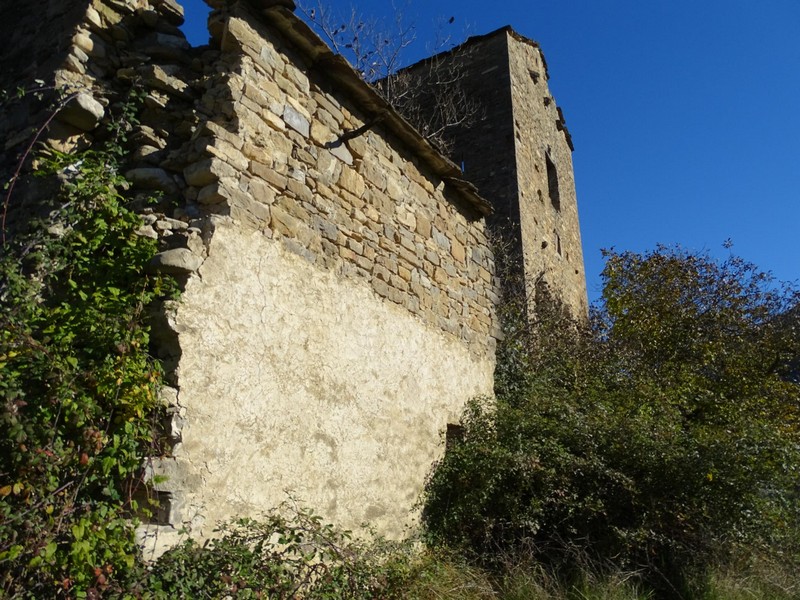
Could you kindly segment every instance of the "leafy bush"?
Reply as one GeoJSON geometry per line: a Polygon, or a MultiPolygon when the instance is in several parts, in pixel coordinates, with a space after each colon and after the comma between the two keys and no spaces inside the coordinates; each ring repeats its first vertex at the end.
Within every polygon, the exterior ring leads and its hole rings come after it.
{"type": "Polygon", "coordinates": [[[132,498],[138,484],[143,457],[152,452],[151,418],[157,407],[157,387],[162,377],[158,366],[148,355],[149,336],[143,312],[148,303],[171,288],[158,277],[147,276],[143,269],[156,250],[155,241],[134,234],[142,220],[127,207],[121,192],[128,185],[117,172],[117,160],[121,153],[113,137],[110,147],[69,156],[52,150],[37,157],[37,174],[58,179],[60,191],[53,197],[48,217],[8,236],[4,235],[0,259],[0,588],[4,597],[37,598],[92,593],[121,587],[117,575],[131,568],[136,558],[132,515],[138,508],[132,498]]]}
{"type": "Polygon", "coordinates": [[[259,520],[244,519],[222,526],[215,537],[203,545],[191,540],[165,554],[130,592],[138,597],[167,598],[273,598],[278,599],[311,598],[317,599],[430,598],[455,597],[468,599],[493,597],[491,585],[482,573],[467,568],[455,557],[443,552],[433,554],[423,551],[411,541],[391,542],[371,536],[356,540],[347,532],[326,524],[311,511],[285,506],[271,512],[259,520]]]}
{"type": "Polygon", "coordinates": [[[481,398],[471,402],[463,416],[464,438],[451,448],[433,472],[426,486],[424,521],[433,540],[466,548],[485,561],[496,553],[531,546],[542,560],[569,566],[574,549],[642,571],[666,596],[685,592],[687,576],[710,565],[722,544],[752,542],[777,529],[797,535],[797,496],[799,389],[786,375],[786,366],[800,355],[800,326],[791,309],[799,303],[796,289],[774,285],[769,277],[736,257],[720,263],[706,256],[663,247],[644,255],[608,252],[603,301],[588,327],[570,321],[559,307],[540,293],[536,309],[545,315],[528,330],[520,321],[522,308],[505,308],[510,332],[500,353],[495,402],[481,398]]]}

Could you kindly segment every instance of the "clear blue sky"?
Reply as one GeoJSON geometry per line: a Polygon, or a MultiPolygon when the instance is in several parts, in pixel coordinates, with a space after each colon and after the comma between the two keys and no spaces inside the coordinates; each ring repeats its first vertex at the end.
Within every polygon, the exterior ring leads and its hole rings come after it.
{"type": "MultiPolygon", "coordinates": [[[[722,257],[728,253],[721,245],[730,237],[734,252],[783,280],[800,280],[800,0],[510,0],[490,2],[473,0],[411,0],[402,6],[407,21],[415,23],[417,41],[407,54],[409,64],[426,55],[434,36],[433,23],[455,17],[451,27],[456,37],[485,33],[508,24],[541,44],[549,65],[551,90],[564,113],[575,143],[574,162],[590,300],[599,295],[602,248],[642,251],[661,243],[676,243],[722,257]]],[[[205,43],[205,9],[201,0],[181,0],[187,11],[186,33],[194,44],[205,43]]],[[[352,4],[365,15],[381,16],[391,9],[390,1],[331,0],[330,5],[347,11],[352,4]]]]}

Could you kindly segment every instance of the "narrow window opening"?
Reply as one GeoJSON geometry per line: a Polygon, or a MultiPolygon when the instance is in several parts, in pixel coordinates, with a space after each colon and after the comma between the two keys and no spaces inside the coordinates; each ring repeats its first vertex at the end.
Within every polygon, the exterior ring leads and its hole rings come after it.
{"type": "Polygon", "coordinates": [[[561,256],[562,254],[562,249],[561,240],[559,234],[556,232],[554,232],[556,249],[558,255],[561,256]]]}
{"type": "Polygon", "coordinates": [[[560,212],[560,198],[557,169],[555,165],[548,155],[545,156],[546,162],[548,184],[548,190],[551,203],[556,210],[560,212]]]}

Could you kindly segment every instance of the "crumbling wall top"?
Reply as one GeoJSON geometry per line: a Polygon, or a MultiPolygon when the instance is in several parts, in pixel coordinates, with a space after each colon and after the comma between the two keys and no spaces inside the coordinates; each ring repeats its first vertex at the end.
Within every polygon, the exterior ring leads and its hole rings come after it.
{"type": "Polygon", "coordinates": [[[293,11],[295,6],[293,0],[246,0],[246,4],[268,25],[273,27],[300,51],[313,67],[326,74],[335,84],[338,90],[345,94],[376,123],[378,122],[412,150],[414,154],[463,199],[482,215],[492,214],[492,205],[480,195],[476,187],[464,179],[458,166],[442,154],[389,104],[373,87],[364,81],[344,57],[333,52],[327,44],[301,19],[293,11]]]}

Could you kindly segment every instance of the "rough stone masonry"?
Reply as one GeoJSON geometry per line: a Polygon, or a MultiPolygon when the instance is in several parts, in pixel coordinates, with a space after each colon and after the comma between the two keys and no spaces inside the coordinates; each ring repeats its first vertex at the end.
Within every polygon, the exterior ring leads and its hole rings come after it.
{"type": "MultiPolygon", "coordinates": [[[[429,468],[444,449],[441,433],[473,395],[492,394],[499,294],[489,230],[493,204],[523,256],[525,273],[547,282],[578,315],[585,310],[586,298],[568,134],[546,86],[546,71],[539,47],[507,28],[467,42],[482,49],[468,71],[473,92],[487,107],[479,124],[458,133],[454,151],[465,170],[439,153],[294,14],[290,0],[210,0],[209,45],[192,49],[179,30],[184,12],[173,0],[37,0],[13,5],[4,26],[0,82],[6,90],[36,79],[70,91],[72,98],[46,130],[47,143],[61,150],[86,148],[98,134],[107,107],[134,85],[146,91],[141,121],[131,138],[130,178],[134,193],[161,195],[156,207],[143,204],[140,234],[158,239],[161,249],[150,268],[177,275],[183,290],[180,299],[154,308],[154,349],[169,373],[163,396],[171,411],[172,454],[148,460],[147,470],[162,501],[160,519],[139,532],[148,552],[157,553],[179,540],[182,529],[197,537],[208,536],[219,520],[262,512],[292,497],[346,528],[368,523],[387,536],[400,537],[415,518],[414,505],[429,468]]],[[[17,103],[1,122],[3,169],[13,165],[29,139],[30,125],[44,119],[46,108],[32,99],[17,103]]],[[[29,217],[29,207],[11,207],[9,223],[29,217]]]]}

